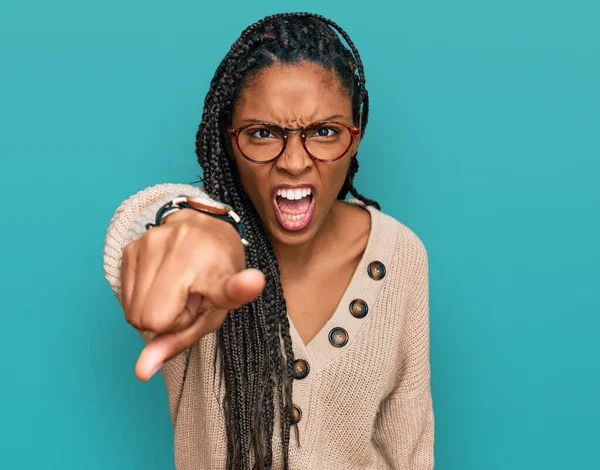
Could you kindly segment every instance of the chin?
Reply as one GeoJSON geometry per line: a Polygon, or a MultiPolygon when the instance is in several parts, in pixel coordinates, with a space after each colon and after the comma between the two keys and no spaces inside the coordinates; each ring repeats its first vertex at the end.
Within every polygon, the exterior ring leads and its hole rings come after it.
{"type": "Polygon", "coordinates": [[[291,232],[282,228],[275,220],[275,230],[271,233],[278,241],[280,243],[289,246],[299,246],[309,241],[315,237],[318,228],[315,226],[313,221],[310,226],[302,230],[291,232]]]}
{"type": "Polygon", "coordinates": [[[313,239],[316,235],[323,222],[320,217],[313,215],[307,225],[300,229],[290,230],[280,223],[277,217],[271,212],[264,220],[268,221],[266,224],[263,222],[264,229],[268,236],[271,242],[275,241],[276,243],[288,246],[299,246],[313,239]]]}

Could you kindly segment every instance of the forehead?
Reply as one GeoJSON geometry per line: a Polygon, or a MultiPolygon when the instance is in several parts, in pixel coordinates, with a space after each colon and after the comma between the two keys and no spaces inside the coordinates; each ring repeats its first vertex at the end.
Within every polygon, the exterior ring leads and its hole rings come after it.
{"type": "Polygon", "coordinates": [[[262,70],[248,81],[235,103],[233,119],[238,122],[249,119],[255,119],[269,121],[291,126],[302,125],[334,115],[340,115],[351,121],[352,117],[352,108],[351,99],[347,91],[343,89],[337,75],[317,64],[306,62],[301,62],[297,64],[276,64],[262,70]]]}

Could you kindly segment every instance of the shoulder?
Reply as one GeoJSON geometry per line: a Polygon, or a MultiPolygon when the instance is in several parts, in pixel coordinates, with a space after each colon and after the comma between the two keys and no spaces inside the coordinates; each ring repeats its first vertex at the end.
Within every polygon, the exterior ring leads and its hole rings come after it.
{"type": "Polygon", "coordinates": [[[372,233],[374,240],[379,244],[383,244],[394,251],[395,255],[402,254],[410,258],[419,259],[427,259],[427,251],[424,243],[418,235],[406,224],[390,215],[371,206],[366,206],[358,200],[347,200],[350,204],[361,206],[368,210],[371,215],[372,233]]]}
{"type": "Polygon", "coordinates": [[[373,227],[372,234],[374,244],[383,246],[388,253],[389,271],[389,281],[408,298],[412,298],[414,293],[421,291],[429,282],[428,252],[423,241],[409,226],[393,217],[372,207],[368,207],[371,217],[373,227]]]}
{"type": "Polygon", "coordinates": [[[396,261],[401,263],[406,266],[421,270],[428,264],[428,255],[427,250],[423,241],[416,233],[416,232],[404,223],[393,217],[380,211],[373,209],[379,217],[385,220],[385,223],[395,228],[396,234],[395,240],[396,244],[395,249],[395,257],[396,261]]]}

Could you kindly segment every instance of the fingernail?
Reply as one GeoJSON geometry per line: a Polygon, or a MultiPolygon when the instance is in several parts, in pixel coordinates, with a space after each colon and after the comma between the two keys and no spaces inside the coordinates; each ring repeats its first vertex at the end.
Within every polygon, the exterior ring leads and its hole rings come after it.
{"type": "Polygon", "coordinates": [[[162,367],[163,363],[161,363],[163,362],[159,363],[153,371],[152,370],[151,377],[155,375],[160,369],[162,367]]]}

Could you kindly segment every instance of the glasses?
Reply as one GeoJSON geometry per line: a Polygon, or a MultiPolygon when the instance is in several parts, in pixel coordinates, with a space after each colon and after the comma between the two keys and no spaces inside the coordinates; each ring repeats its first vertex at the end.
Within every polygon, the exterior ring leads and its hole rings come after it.
{"type": "Polygon", "coordinates": [[[257,164],[264,164],[272,162],[279,158],[284,153],[288,139],[288,133],[300,131],[300,135],[303,147],[312,159],[321,162],[333,162],[343,157],[351,147],[356,137],[360,133],[359,128],[336,121],[318,121],[307,126],[295,128],[282,127],[276,124],[267,122],[258,122],[235,129],[230,129],[229,133],[235,140],[237,147],[245,158],[257,164]]]}

